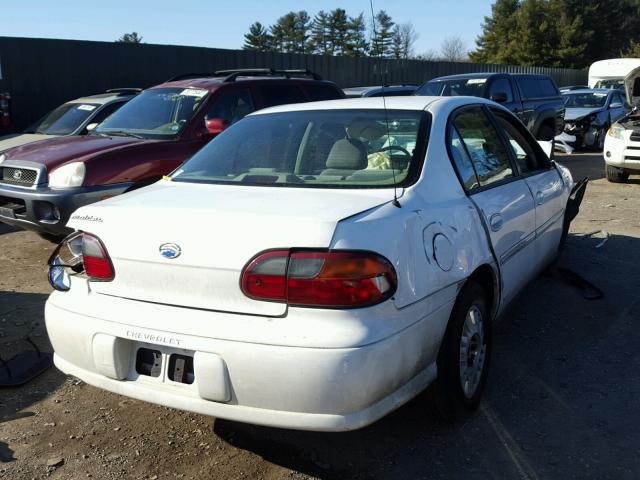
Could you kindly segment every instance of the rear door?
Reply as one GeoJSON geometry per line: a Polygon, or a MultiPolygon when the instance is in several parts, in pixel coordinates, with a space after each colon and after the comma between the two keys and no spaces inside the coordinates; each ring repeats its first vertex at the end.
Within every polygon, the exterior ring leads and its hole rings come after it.
{"type": "Polygon", "coordinates": [[[499,133],[484,107],[474,106],[458,110],[454,115],[449,128],[449,141],[454,162],[462,183],[482,216],[501,272],[502,284],[502,301],[508,303],[533,275],[535,268],[535,209],[533,196],[526,182],[519,178],[508,151],[499,133]]]}
{"type": "Polygon", "coordinates": [[[512,160],[516,165],[519,174],[525,181],[535,202],[535,218],[536,248],[537,265],[541,266],[545,265],[555,257],[561,237],[566,199],[564,194],[563,181],[558,171],[542,151],[533,137],[509,115],[496,109],[491,110],[505,138],[512,160]]]}

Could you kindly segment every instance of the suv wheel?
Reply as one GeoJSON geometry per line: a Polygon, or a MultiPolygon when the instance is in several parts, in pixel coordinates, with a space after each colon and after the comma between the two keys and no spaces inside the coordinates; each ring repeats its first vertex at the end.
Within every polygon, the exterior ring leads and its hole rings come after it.
{"type": "Polygon", "coordinates": [[[542,125],[539,130],[538,132],[537,139],[543,141],[550,141],[554,140],[555,134],[554,136],[555,131],[554,128],[549,125],[542,125]]]}
{"type": "Polygon", "coordinates": [[[606,177],[609,182],[616,183],[625,183],[629,177],[629,173],[626,172],[618,168],[605,164],[605,171],[606,177]]]}
{"type": "Polygon", "coordinates": [[[487,296],[483,287],[471,279],[462,289],[454,306],[440,349],[437,361],[438,375],[432,390],[432,398],[436,413],[439,417],[449,420],[470,412],[478,407],[488,372],[491,349],[490,309],[487,303],[487,296]]]}

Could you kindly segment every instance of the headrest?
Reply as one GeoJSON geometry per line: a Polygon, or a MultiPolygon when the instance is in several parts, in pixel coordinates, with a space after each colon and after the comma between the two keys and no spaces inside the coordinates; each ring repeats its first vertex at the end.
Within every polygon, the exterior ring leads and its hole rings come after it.
{"type": "Polygon", "coordinates": [[[350,124],[347,128],[348,135],[352,138],[361,138],[370,141],[379,139],[382,135],[386,134],[386,130],[376,122],[369,120],[361,119],[357,119],[350,124]]]}
{"type": "Polygon", "coordinates": [[[355,139],[340,139],[334,143],[327,158],[326,165],[327,168],[343,170],[358,170],[366,168],[368,164],[366,147],[359,141],[355,139]]]}

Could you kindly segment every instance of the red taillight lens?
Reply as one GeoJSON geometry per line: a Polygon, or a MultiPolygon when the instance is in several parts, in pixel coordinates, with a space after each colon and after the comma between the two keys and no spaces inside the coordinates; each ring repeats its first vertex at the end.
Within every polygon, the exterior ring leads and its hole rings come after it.
{"type": "Polygon", "coordinates": [[[300,306],[338,308],[348,308],[369,306],[387,299],[394,293],[397,285],[397,278],[393,266],[384,257],[371,252],[349,251],[298,251],[276,250],[260,254],[253,259],[243,271],[241,282],[243,292],[249,297],[260,300],[285,302],[293,306],[300,306]]]}
{"type": "Polygon", "coordinates": [[[99,239],[91,234],[83,233],[82,238],[82,253],[85,272],[91,279],[105,281],[113,280],[115,273],[110,259],[105,247],[99,239]]]}

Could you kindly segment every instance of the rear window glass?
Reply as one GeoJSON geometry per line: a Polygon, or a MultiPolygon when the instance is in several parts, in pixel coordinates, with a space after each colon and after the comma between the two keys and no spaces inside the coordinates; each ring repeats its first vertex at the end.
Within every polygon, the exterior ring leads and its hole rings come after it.
{"type": "Polygon", "coordinates": [[[537,98],[558,96],[559,92],[551,79],[547,78],[520,77],[516,77],[519,86],[524,98],[537,98]]]}
{"type": "Polygon", "coordinates": [[[246,185],[342,188],[370,188],[408,185],[414,181],[423,161],[426,140],[427,114],[421,111],[371,110],[319,110],[315,111],[285,112],[250,116],[226,130],[207,145],[172,175],[175,181],[206,183],[222,183],[246,185]]]}
{"type": "Polygon", "coordinates": [[[414,95],[431,96],[472,96],[483,97],[486,88],[487,78],[473,78],[471,79],[461,79],[429,82],[425,84],[416,91],[414,95]]]}

